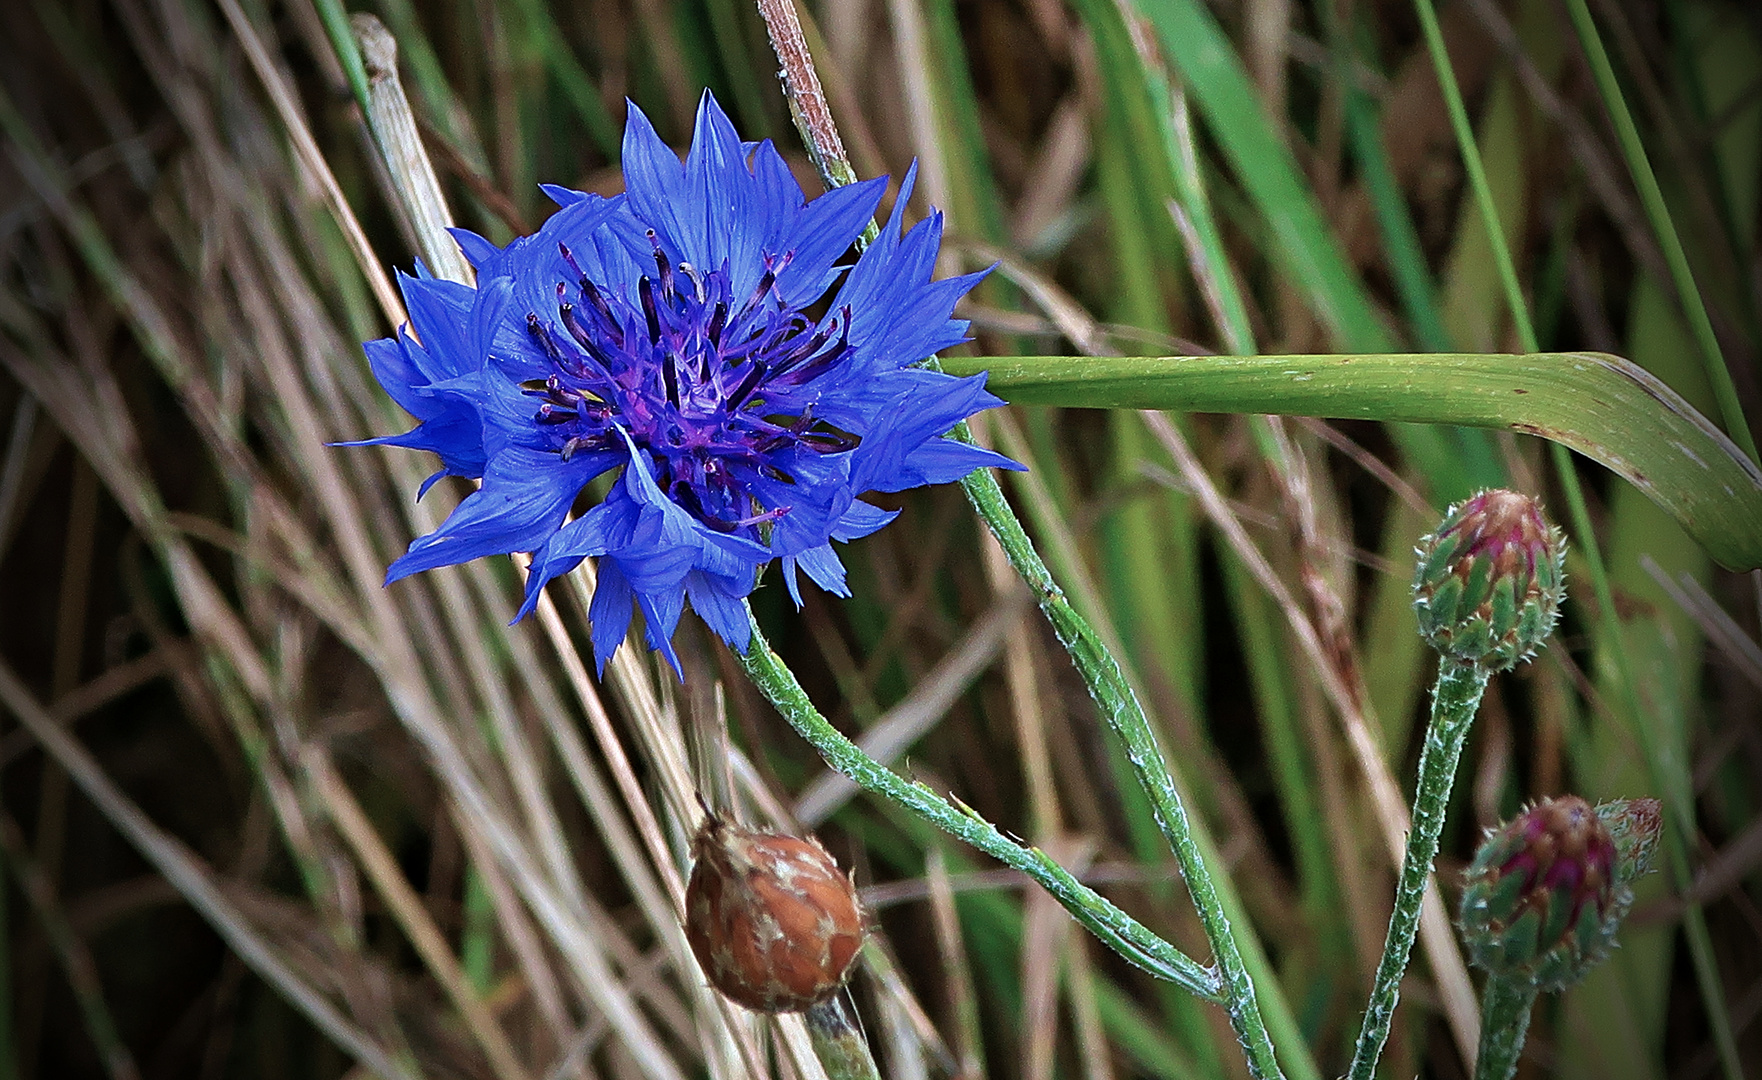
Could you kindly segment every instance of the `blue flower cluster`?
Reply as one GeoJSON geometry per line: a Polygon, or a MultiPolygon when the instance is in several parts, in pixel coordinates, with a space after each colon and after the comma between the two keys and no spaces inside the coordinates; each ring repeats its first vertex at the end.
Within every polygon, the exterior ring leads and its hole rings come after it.
{"type": "Polygon", "coordinates": [[[421,423],[408,433],[363,442],[433,451],[447,474],[482,480],[436,531],[415,541],[388,569],[387,584],[417,572],[499,553],[532,552],[524,616],[546,583],[593,555],[601,560],[589,619],[600,669],[630,629],[633,602],[643,611],[649,644],[679,667],[670,643],[685,601],[731,646],[744,652],[750,637],[743,601],[773,557],[799,605],[798,569],[827,591],[848,596],[843,566],[829,543],[871,534],[896,516],[857,497],[955,480],[982,466],[1019,467],[1005,457],[942,437],[957,421],[1002,402],[984,389],[984,375],[962,380],[913,365],[965,339],[966,323],[949,314],[983,274],[931,281],[942,232],[938,214],[901,233],[914,173],[907,174],[886,228],[852,265],[837,265],[878,208],[885,178],[854,184],[808,201],[772,144],[744,142],[708,93],[698,111],[693,144],[683,165],[633,105],[622,144],[626,194],[609,198],[547,186],[560,209],[534,234],[500,248],[463,229],[454,233],[479,276],[476,289],[419,274],[399,277],[415,333],[366,343],[373,372],[388,394],[421,423]],[[606,499],[571,521],[570,508],[590,480],[621,468],[606,499]]]}

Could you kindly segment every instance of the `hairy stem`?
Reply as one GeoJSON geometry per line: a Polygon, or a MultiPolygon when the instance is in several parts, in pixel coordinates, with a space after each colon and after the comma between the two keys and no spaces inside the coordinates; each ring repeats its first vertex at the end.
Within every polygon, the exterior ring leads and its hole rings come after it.
{"type": "MultiPolygon", "coordinates": [[[[1122,742],[1137,779],[1150,801],[1155,819],[1176,856],[1215,958],[1230,1022],[1244,1050],[1251,1074],[1258,1080],[1282,1076],[1254,989],[1226,914],[1146,715],[1116,660],[1086,620],[1073,607],[1034,548],[991,471],[980,468],[961,481],[969,499],[1001,545],[1012,566],[1033,591],[1038,604],[1073,661],[1109,727],[1122,742]]],[[[962,423],[954,437],[970,441],[970,430],[962,423]]]]}
{"type": "Polygon", "coordinates": [[[1037,881],[1075,917],[1118,953],[1152,974],[1168,980],[1209,1001],[1221,1002],[1225,999],[1216,974],[1176,949],[1055,863],[1040,850],[1014,843],[968,807],[955,805],[923,784],[907,781],[873,759],[831,725],[813,705],[791,671],[772,650],[749,611],[752,639],[745,655],[736,654],[749,678],[799,734],[816,748],[829,765],[870,792],[887,799],[1037,881]]]}
{"type": "MultiPolygon", "coordinates": [[[[970,500],[1004,548],[1011,564],[1030,587],[1116,736],[1124,742],[1129,760],[1151,802],[1156,821],[1175,852],[1216,959],[1224,1003],[1255,1080],[1269,1080],[1281,1076],[1252,982],[1182,805],[1148,722],[1117,661],[1057,586],[989,470],[979,469],[962,481],[970,500]]],[[[824,181],[833,188],[855,180],[825,100],[791,0],[756,0],[781,66],[792,116],[824,181]]],[[[963,421],[952,434],[963,441],[972,442],[969,427],[963,421]]],[[[863,235],[864,245],[875,236],[873,221],[863,235]]],[[[1080,909],[1065,903],[1075,916],[1090,924],[1080,909]]],[[[937,367],[933,357],[924,366],[937,367]]]]}
{"type": "Polygon", "coordinates": [[[1512,1080],[1523,1047],[1537,990],[1530,980],[1490,975],[1483,994],[1481,1035],[1475,1070],[1475,1080],[1512,1080]]]}
{"type": "Polygon", "coordinates": [[[1491,673],[1480,666],[1443,659],[1434,689],[1431,716],[1420,763],[1410,831],[1385,944],[1348,1076],[1350,1080],[1370,1080],[1387,1039],[1399,995],[1399,983],[1407,967],[1420,918],[1426,881],[1432,869],[1462,749],[1491,673]]]}

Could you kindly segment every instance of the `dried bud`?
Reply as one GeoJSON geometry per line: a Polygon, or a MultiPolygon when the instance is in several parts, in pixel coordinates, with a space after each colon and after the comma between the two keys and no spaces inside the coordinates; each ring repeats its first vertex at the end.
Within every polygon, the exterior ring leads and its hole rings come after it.
{"type": "Polygon", "coordinates": [[[1415,583],[1415,604],[1423,637],[1442,655],[1457,662],[1477,664],[1498,672],[1529,658],[1553,630],[1563,594],[1564,541],[1561,533],[1544,520],[1537,502],[1525,495],[1497,488],[1480,493],[1451,507],[1437,530],[1420,542],[1415,583]]]}
{"type": "Polygon", "coordinates": [[[1632,902],[1633,892],[1619,875],[1617,846],[1599,813],[1577,795],[1541,801],[1495,831],[1489,831],[1467,873],[1459,920],[1474,964],[1507,977],[1529,977],[1539,989],[1553,991],[1568,987],[1604,958],[1614,942],[1616,929],[1632,902]]]}
{"type": "Polygon", "coordinates": [[[686,930],[691,949],[714,987],[739,1004],[765,1013],[804,1010],[838,992],[865,937],[864,920],[853,884],[816,840],[745,830],[710,815],[693,840],[695,863],[686,892],[686,930]]]}
{"type": "Polygon", "coordinates": [[[1597,805],[1595,811],[1610,835],[1616,851],[1616,868],[1615,877],[1617,888],[1627,886],[1650,870],[1655,849],[1662,830],[1661,804],[1658,800],[1649,798],[1615,800],[1597,805]]]}

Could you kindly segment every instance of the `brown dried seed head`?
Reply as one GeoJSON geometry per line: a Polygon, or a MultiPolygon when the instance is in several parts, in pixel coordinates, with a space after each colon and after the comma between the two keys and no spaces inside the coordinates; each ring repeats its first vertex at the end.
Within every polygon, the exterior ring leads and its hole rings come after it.
{"type": "Polygon", "coordinates": [[[863,915],[852,882],[815,840],[743,829],[710,816],[692,841],[695,864],[686,893],[686,934],[694,953],[713,986],[740,1005],[766,1013],[804,1010],[836,993],[844,982],[865,935],[863,915]]]}

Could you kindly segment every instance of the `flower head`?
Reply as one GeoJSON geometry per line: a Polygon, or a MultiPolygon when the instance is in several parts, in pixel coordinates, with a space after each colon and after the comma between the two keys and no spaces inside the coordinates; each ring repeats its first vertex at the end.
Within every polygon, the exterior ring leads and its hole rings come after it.
{"type": "Polygon", "coordinates": [[[1548,524],[1534,498],[1513,491],[1498,489],[1481,492],[1449,508],[1438,529],[1420,542],[1414,589],[1415,606],[1423,636],[1441,655],[1460,663],[1477,664],[1494,671],[1506,670],[1529,658],[1553,631],[1564,592],[1564,541],[1558,529],[1548,524]]]}
{"type": "Polygon", "coordinates": [[[1577,795],[1542,800],[1496,830],[1489,831],[1467,872],[1459,919],[1473,962],[1496,974],[1530,979],[1539,989],[1557,991],[1576,982],[1612,949],[1618,927],[1633,901],[1631,882],[1646,871],[1659,820],[1656,800],[1622,800],[1593,808],[1577,795]]]}
{"type": "Polygon", "coordinates": [[[686,600],[724,640],[743,651],[750,639],[743,604],[764,564],[780,558],[784,582],[799,605],[798,570],[829,591],[846,596],[844,568],[830,545],[873,533],[895,516],[857,496],[955,480],[982,466],[1018,467],[1004,457],[942,437],[957,421],[1002,402],[984,390],[984,375],[962,380],[914,365],[965,338],[967,323],[948,316],[982,274],[931,281],[942,225],[938,214],[901,233],[914,173],[907,173],[886,228],[851,266],[837,263],[873,217],[885,178],[839,188],[808,202],[772,144],[742,142],[712,96],[703,96],[690,153],[682,164],[632,104],[622,149],[626,194],[608,198],[547,186],[560,209],[534,234],[500,248],[463,229],[454,234],[479,274],[476,289],[419,275],[401,278],[414,332],[366,344],[373,371],[390,396],[421,422],[406,434],[368,441],[437,452],[441,472],[483,481],[444,523],[391,565],[386,581],[495,553],[532,552],[524,616],[545,584],[593,555],[601,560],[589,618],[601,668],[629,630],[633,602],[644,613],[649,643],[678,668],[670,641],[686,600]],[[567,520],[571,506],[590,480],[616,470],[609,495],[578,518],[567,520]]]}

